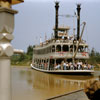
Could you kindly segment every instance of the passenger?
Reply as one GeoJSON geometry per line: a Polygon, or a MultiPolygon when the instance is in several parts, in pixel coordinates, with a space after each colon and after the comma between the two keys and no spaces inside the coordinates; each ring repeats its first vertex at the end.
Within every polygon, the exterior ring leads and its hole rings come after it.
{"type": "Polygon", "coordinates": [[[44,66],[44,68],[47,69],[47,63],[45,61],[44,66]]]}
{"type": "Polygon", "coordinates": [[[69,66],[69,71],[71,69],[71,65],[72,63],[70,61],[69,66]]]}
{"type": "Polygon", "coordinates": [[[76,62],[72,65],[74,65],[74,70],[75,70],[79,69],[77,67],[77,63],[76,62]]]}
{"type": "Polygon", "coordinates": [[[94,69],[94,67],[91,63],[91,69],[94,69]]]}
{"type": "Polygon", "coordinates": [[[91,66],[92,65],[88,64],[88,70],[91,70],[91,66]]]}
{"type": "Polygon", "coordinates": [[[74,68],[74,67],[72,63],[71,62],[70,69],[73,70],[74,68]]]}
{"type": "Polygon", "coordinates": [[[82,65],[82,70],[84,70],[84,62],[82,65]]]}
{"type": "Polygon", "coordinates": [[[61,70],[65,69],[64,68],[63,66],[64,62],[63,60],[61,63],[61,70]]]}
{"type": "Polygon", "coordinates": [[[58,64],[53,68],[56,70],[58,69],[58,64]]]}
{"type": "Polygon", "coordinates": [[[60,69],[61,65],[60,67],[60,64],[57,64],[56,68],[59,69],[60,69]]]}
{"type": "Polygon", "coordinates": [[[81,68],[81,62],[77,62],[78,70],[82,69],[81,68]]]}
{"type": "Polygon", "coordinates": [[[63,66],[64,70],[66,70],[66,63],[64,61],[63,66]]]}
{"type": "Polygon", "coordinates": [[[49,65],[47,61],[47,70],[49,70],[49,65]]]}
{"type": "Polygon", "coordinates": [[[43,70],[44,67],[44,64],[42,62],[41,66],[43,70]]]}
{"type": "Polygon", "coordinates": [[[61,65],[59,63],[58,65],[58,69],[61,69],[61,65]]]}
{"type": "Polygon", "coordinates": [[[81,65],[79,63],[78,68],[79,71],[81,69],[81,65]]]}
{"type": "Polygon", "coordinates": [[[51,70],[55,69],[54,68],[54,66],[51,62],[50,69],[51,70]]]}
{"type": "Polygon", "coordinates": [[[67,61],[66,65],[66,69],[69,70],[69,65],[67,61]]]}
{"type": "Polygon", "coordinates": [[[82,65],[83,65],[82,61],[80,61],[80,66],[82,70],[82,65]]]}
{"type": "Polygon", "coordinates": [[[87,68],[87,64],[85,62],[84,67],[85,71],[87,68]]]}

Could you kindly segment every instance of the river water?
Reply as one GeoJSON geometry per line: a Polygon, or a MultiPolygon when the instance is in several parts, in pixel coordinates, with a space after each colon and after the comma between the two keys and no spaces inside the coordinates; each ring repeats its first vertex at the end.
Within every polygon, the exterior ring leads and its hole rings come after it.
{"type": "Polygon", "coordinates": [[[63,75],[49,74],[37,71],[30,68],[12,68],[12,100],[44,100],[51,97],[63,94],[70,92],[74,90],[76,90],[84,88],[84,84],[86,84],[93,80],[98,80],[98,75],[99,77],[100,73],[99,71],[96,71],[94,75],[84,75],[86,76],[80,75],[63,75]]]}

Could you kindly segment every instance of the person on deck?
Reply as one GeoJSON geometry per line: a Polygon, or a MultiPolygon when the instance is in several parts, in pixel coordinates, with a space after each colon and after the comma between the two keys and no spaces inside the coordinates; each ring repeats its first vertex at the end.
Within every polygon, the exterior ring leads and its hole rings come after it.
{"type": "Polygon", "coordinates": [[[55,70],[61,69],[60,68],[60,64],[57,64],[55,68],[55,70]]]}
{"type": "Polygon", "coordinates": [[[84,67],[85,71],[87,68],[87,64],[85,62],[84,67]]]}
{"type": "Polygon", "coordinates": [[[75,70],[79,69],[77,67],[77,63],[75,61],[74,66],[74,70],[75,70]]]}
{"type": "Polygon", "coordinates": [[[69,70],[69,65],[67,61],[66,64],[66,69],[69,70]]]}
{"type": "Polygon", "coordinates": [[[63,65],[65,71],[66,69],[66,63],[64,61],[63,65]]]}
{"type": "Polygon", "coordinates": [[[61,63],[61,70],[65,69],[64,68],[63,66],[64,62],[63,60],[61,63]]]}
{"type": "Polygon", "coordinates": [[[73,70],[74,68],[73,64],[71,62],[70,67],[70,69],[73,70]]]}

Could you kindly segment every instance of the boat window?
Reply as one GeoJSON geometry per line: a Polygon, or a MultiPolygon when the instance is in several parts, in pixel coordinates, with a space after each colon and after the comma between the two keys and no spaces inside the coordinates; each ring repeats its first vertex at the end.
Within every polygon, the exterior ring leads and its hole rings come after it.
{"type": "Polygon", "coordinates": [[[70,46],[70,50],[72,53],[73,49],[73,45],[70,46]]]}
{"type": "Polygon", "coordinates": [[[76,51],[76,45],[71,45],[70,47],[70,51],[73,52],[73,48],[74,46],[74,51],[76,51]]]}
{"type": "Polygon", "coordinates": [[[79,52],[83,52],[84,50],[83,46],[79,46],[78,50],[79,52]]]}
{"type": "Polygon", "coordinates": [[[68,45],[63,45],[63,50],[64,52],[69,51],[69,49],[68,45]]]}
{"type": "Polygon", "coordinates": [[[86,46],[84,51],[87,52],[88,52],[88,46],[86,46]]]}
{"type": "Polygon", "coordinates": [[[56,50],[58,52],[62,51],[61,50],[61,45],[57,45],[56,50]]]}

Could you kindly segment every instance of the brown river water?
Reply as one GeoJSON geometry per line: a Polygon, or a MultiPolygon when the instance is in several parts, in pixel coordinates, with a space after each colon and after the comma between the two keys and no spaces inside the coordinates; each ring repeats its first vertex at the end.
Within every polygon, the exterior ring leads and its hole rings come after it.
{"type": "Polygon", "coordinates": [[[86,84],[91,81],[94,80],[98,80],[98,75],[99,77],[100,73],[99,71],[96,71],[94,75],[64,75],[49,74],[37,71],[30,68],[12,68],[12,100],[44,100],[51,97],[63,94],[76,90],[84,88],[84,84],[86,84]]]}

